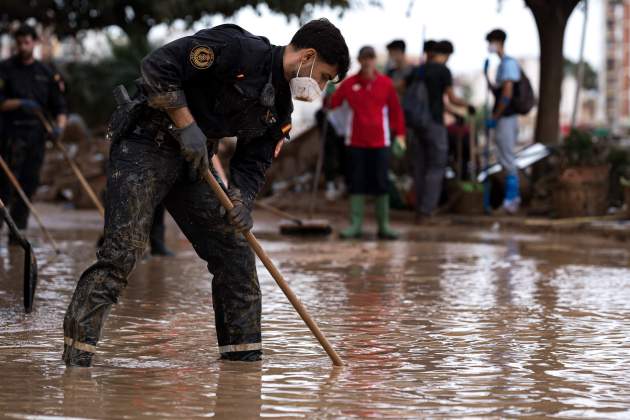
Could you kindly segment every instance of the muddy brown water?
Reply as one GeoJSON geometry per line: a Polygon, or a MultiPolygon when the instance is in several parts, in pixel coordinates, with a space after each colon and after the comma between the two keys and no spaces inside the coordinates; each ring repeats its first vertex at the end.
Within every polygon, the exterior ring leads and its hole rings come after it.
{"type": "MultiPolygon", "coordinates": [[[[263,294],[264,361],[259,363],[218,362],[211,304],[211,282],[203,264],[179,236],[168,239],[179,255],[171,259],[150,259],[140,262],[119,305],[111,312],[93,369],[65,369],[61,362],[63,314],[78,275],[92,260],[97,229],[55,230],[64,254],[41,270],[35,312],[24,316],[21,306],[21,252],[0,247],[0,416],[6,418],[181,418],[212,417],[236,419],[267,417],[343,418],[354,417],[416,418],[423,417],[544,418],[630,418],[630,252],[620,243],[570,236],[544,236],[454,228],[408,229],[403,241],[384,243],[373,240],[350,242],[288,239],[275,235],[273,226],[260,234],[265,247],[348,365],[335,369],[263,267],[258,268],[263,294]]],[[[40,262],[51,253],[32,228],[40,262]]]]}

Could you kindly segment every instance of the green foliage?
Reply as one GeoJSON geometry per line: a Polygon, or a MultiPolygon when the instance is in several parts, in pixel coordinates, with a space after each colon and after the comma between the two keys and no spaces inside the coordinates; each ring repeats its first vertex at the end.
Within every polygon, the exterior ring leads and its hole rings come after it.
{"type": "MultiPolygon", "coordinates": [[[[585,61],[584,63],[583,88],[587,90],[598,90],[598,76],[597,72],[589,63],[585,61]]],[[[564,61],[564,71],[565,75],[572,75],[577,79],[579,64],[565,58],[564,61]]]]}
{"type": "Polygon", "coordinates": [[[113,87],[119,84],[124,84],[131,93],[135,91],[133,84],[134,79],[138,78],[140,73],[139,68],[141,59],[150,52],[151,47],[145,40],[136,40],[123,45],[117,44],[110,40],[112,55],[97,62],[77,62],[68,64],[65,71],[69,88],[67,96],[69,107],[72,112],[79,112],[85,119],[88,125],[95,127],[104,126],[115,106],[112,91],[113,87]]]}
{"type": "Polygon", "coordinates": [[[569,166],[579,166],[598,165],[606,162],[609,150],[605,140],[595,138],[590,131],[576,129],[572,129],[569,134],[565,139],[563,146],[564,158],[566,162],[569,166]]]}
{"type": "MultiPolygon", "coordinates": [[[[284,14],[288,17],[309,18],[315,6],[328,6],[342,10],[350,7],[351,0],[179,0],[130,0],[126,1],[114,0],[2,0],[2,6],[0,10],[0,32],[13,20],[24,20],[32,18],[45,25],[54,27],[56,33],[61,36],[73,36],[84,29],[100,29],[110,26],[119,26],[131,37],[146,34],[152,26],[162,23],[170,23],[179,18],[190,24],[206,16],[215,15],[231,16],[244,7],[256,8],[266,4],[272,11],[284,14]]],[[[371,4],[378,3],[378,0],[369,0],[371,4]]]]}

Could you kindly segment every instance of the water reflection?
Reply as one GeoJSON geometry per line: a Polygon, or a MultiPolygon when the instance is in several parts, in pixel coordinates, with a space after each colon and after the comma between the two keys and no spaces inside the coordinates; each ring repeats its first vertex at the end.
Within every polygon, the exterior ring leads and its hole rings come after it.
{"type": "MultiPolygon", "coordinates": [[[[448,233],[441,233],[438,241],[421,238],[411,242],[288,241],[269,235],[264,245],[348,365],[335,369],[262,267],[264,361],[256,364],[219,362],[212,317],[211,282],[203,263],[197,260],[192,250],[182,248],[175,259],[146,259],[139,264],[120,303],[112,312],[93,369],[65,369],[61,364],[61,320],[78,274],[93,258],[92,238],[75,235],[60,243],[66,252],[43,269],[35,312],[24,316],[21,305],[21,253],[0,249],[0,412],[4,417],[53,416],[92,418],[136,417],[180,417],[257,418],[261,416],[344,417],[547,417],[629,417],[630,297],[628,260],[615,243],[598,243],[595,248],[545,237],[468,234],[458,231],[449,239],[448,233]]],[[[37,248],[38,258],[48,257],[50,250],[37,248]]]]}

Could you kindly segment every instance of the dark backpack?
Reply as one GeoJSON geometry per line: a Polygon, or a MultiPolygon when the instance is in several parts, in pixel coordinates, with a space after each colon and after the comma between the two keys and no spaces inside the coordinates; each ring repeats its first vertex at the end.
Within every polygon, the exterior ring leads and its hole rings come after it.
{"type": "Polygon", "coordinates": [[[406,124],[416,130],[423,130],[431,123],[431,116],[428,93],[424,79],[424,68],[420,67],[416,76],[406,90],[403,97],[402,103],[406,124]]]}
{"type": "Polygon", "coordinates": [[[514,93],[510,105],[516,114],[527,115],[536,104],[536,99],[529,79],[524,71],[520,68],[521,77],[519,81],[514,84],[514,93]]]}

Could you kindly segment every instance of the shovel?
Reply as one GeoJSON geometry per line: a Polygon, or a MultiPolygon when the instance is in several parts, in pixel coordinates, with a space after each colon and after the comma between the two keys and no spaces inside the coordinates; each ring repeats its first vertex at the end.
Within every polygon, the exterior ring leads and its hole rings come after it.
{"type": "Polygon", "coordinates": [[[37,284],[37,261],[34,255],[31,245],[23,236],[15,224],[3,202],[0,199],[0,212],[2,217],[6,222],[11,232],[24,250],[24,279],[23,283],[24,299],[24,307],[26,313],[30,313],[32,310],[36,286],[37,284]]]}

